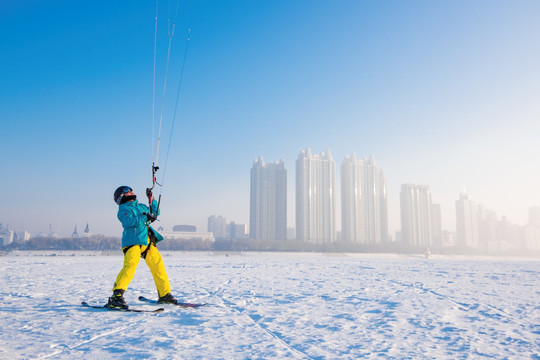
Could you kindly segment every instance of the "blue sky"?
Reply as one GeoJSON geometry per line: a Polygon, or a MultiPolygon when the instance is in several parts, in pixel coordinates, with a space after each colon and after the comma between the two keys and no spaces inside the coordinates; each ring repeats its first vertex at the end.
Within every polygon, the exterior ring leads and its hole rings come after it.
{"type": "MultiPolygon", "coordinates": [[[[477,202],[518,224],[526,224],[529,206],[540,206],[539,177],[540,90],[539,1],[297,1],[182,1],[176,18],[165,102],[159,161],[158,181],[162,178],[184,50],[191,29],[176,119],[164,181],[161,224],[167,229],[176,224],[193,224],[205,232],[207,217],[216,213],[238,223],[249,223],[249,176],[253,160],[261,155],[268,163],[285,158],[289,184],[288,225],[294,227],[294,201],[295,159],[308,146],[316,153],[332,150],[338,170],[345,155],[373,156],[387,176],[389,191],[390,231],[399,230],[399,193],[401,183],[430,184],[434,202],[442,206],[443,229],[455,230],[455,200],[464,188],[477,202]]],[[[0,202],[0,221],[15,230],[47,233],[50,225],[65,236],[89,223],[94,234],[119,235],[121,230],[111,192],[124,183],[141,195],[149,184],[152,158],[152,97],[155,2],[141,1],[19,1],[0,4],[0,109],[3,198],[0,202]]],[[[174,20],[177,2],[159,2],[156,80],[156,123],[160,116],[168,38],[167,22],[170,13],[174,20]]]]}

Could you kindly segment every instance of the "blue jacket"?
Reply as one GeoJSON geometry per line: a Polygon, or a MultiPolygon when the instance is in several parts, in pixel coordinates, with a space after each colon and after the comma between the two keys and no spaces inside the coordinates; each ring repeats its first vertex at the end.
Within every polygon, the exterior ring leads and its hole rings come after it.
{"type": "MultiPolygon", "coordinates": [[[[148,229],[153,232],[158,242],[164,238],[151,227],[146,225],[147,218],[145,214],[149,212],[149,207],[138,202],[138,200],[133,200],[120,205],[119,206],[117,217],[123,225],[122,244],[122,248],[134,245],[148,245],[148,229]]],[[[157,200],[153,200],[152,205],[152,210],[155,214],[158,206],[157,200]]]]}

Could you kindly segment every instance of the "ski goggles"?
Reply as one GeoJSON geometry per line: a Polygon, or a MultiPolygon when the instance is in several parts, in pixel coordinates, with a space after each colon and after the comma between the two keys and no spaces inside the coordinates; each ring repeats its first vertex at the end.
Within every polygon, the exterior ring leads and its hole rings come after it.
{"type": "Polygon", "coordinates": [[[128,192],[133,191],[133,189],[127,186],[124,186],[121,191],[123,195],[124,194],[128,192]]]}

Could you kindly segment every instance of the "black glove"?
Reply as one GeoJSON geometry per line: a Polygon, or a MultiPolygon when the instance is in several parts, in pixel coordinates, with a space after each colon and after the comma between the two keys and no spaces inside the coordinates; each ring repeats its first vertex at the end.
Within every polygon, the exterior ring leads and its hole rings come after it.
{"type": "Polygon", "coordinates": [[[156,219],[157,221],[157,216],[155,214],[151,213],[148,213],[143,215],[146,215],[147,219],[147,221],[151,223],[155,221],[156,219]]]}

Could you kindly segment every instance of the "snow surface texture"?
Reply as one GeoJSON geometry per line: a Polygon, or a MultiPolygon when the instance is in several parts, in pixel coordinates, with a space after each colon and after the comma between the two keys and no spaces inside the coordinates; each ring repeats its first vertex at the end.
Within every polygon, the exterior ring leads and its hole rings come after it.
{"type": "MultiPolygon", "coordinates": [[[[164,252],[166,267],[177,299],[189,302],[209,302],[208,306],[198,309],[183,309],[167,305],[163,314],[125,313],[85,308],[80,305],[81,301],[102,305],[110,294],[113,282],[122,265],[122,256],[93,256],[89,253],[76,253],[72,256],[49,256],[21,252],[0,257],[0,359],[341,359],[540,359],[540,262],[496,259],[434,258],[427,259],[398,256],[253,253],[231,254],[164,252]]],[[[139,295],[155,297],[155,289],[148,269],[142,261],[125,298],[133,308],[151,309],[157,307],[137,301],[139,295]]]]}

